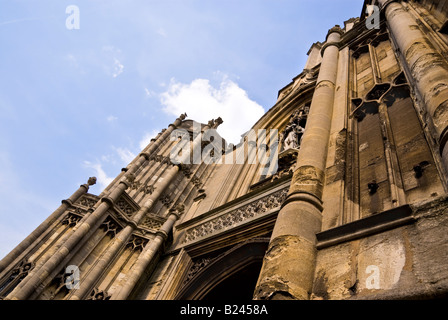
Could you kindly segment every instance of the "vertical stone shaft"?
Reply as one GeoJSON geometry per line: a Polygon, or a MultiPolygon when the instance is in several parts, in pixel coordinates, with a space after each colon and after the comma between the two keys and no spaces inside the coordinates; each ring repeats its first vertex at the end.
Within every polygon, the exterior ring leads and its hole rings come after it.
{"type": "Polygon", "coordinates": [[[64,239],[65,241],[55,253],[39,268],[35,268],[23,282],[23,286],[18,286],[8,295],[7,299],[18,300],[22,300],[27,299],[50,274],[57,268],[58,268],[64,259],[76,245],[89,231],[92,225],[93,225],[100,219],[104,218],[105,213],[113,203],[122,193],[128,186],[123,180],[120,183],[107,198],[102,198],[103,202],[98,206],[96,210],[89,215],[87,219],[81,223],[77,229],[73,231],[69,237],[64,239]]]}
{"type": "MultiPolygon", "coordinates": [[[[159,178],[160,183],[155,184],[155,190],[140,209],[132,218],[129,225],[128,225],[122,230],[119,233],[110,246],[106,250],[100,261],[96,265],[89,273],[88,277],[82,281],[79,288],[70,298],[70,300],[78,300],[83,298],[91,289],[101,275],[122,248],[128,241],[135,230],[149,212],[158,199],[173,181],[180,169],[179,166],[175,165],[170,168],[167,173],[166,172],[160,180],[159,178]]],[[[202,140],[201,135],[198,135],[193,143],[194,147],[200,147],[202,140]]],[[[186,155],[180,159],[180,164],[189,163],[189,159],[185,158],[190,155],[186,155]]],[[[160,239],[155,238],[150,243],[154,241],[158,242],[160,239]]],[[[208,126],[204,126],[205,130],[209,128],[208,126]]]]}
{"type": "Polygon", "coordinates": [[[174,123],[169,125],[168,129],[163,132],[161,136],[158,136],[157,140],[152,143],[146,148],[143,151],[144,154],[150,155],[157,150],[164,141],[169,138],[171,134],[177,127],[181,125],[183,120],[186,118],[186,114],[184,114],[180,116],[180,117],[176,119],[174,123]]]}
{"type": "Polygon", "coordinates": [[[62,203],[58,209],[56,210],[43,222],[27,237],[17,246],[4,258],[0,262],[0,273],[18,257],[24,252],[28,249],[33,247],[32,245],[36,239],[40,237],[59,217],[83,195],[87,193],[89,189],[89,186],[95,184],[94,178],[90,178],[88,183],[80,186],[78,190],[73,193],[68,199],[62,201],[62,203]]]}
{"type": "Polygon", "coordinates": [[[132,161],[127,167],[122,169],[122,172],[116,177],[112,183],[107,186],[100,195],[100,198],[107,194],[108,191],[129,171],[129,169],[133,167],[135,162],[139,160],[142,155],[146,158],[149,158],[160,146],[170,135],[182,122],[186,118],[186,114],[182,114],[179,118],[177,118],[173,124],[170,124],[166,130],[162,130],[155,138],[151,140],[150,144],[143,149],[139,156],[132,161]]]}
{"type": "Polygon", "coordinates": [[[113,239],[111,244],[98,262],[89,273],[87,277],[80,282],[80,287],[70,298],[70,300],[76,300],[83,299],[86,294],[88,294],[108,266],[127,242],[128,242],[132,234],[144,217],[149,211],[162,193],[163,193],[173,180],[179,170],[179,166],[173,166],[166,175],[164,175],[154,192],[149,198],[145,204],[136,215],[133,216],[130,223],[113,239]]]}
{"type": "Polygon", "coordinates": [[[177,212],[172,211],[166,222],[165,222],[161,228],[157,233],[156,237],[149,242],[145,247],[142,252],[139,256],[135,264],[133,265],[129,275],[128,274],[127,280],[123,287],[115,294],[110,298],[113,300],[125,300],[133,290],[139,280],[143,275],[145,271],[159,251],[163,244],[166,240],[170,231],[173,227],[175,222],[178,220],[179,216],[177,212]]]}
{"type": "Polygon", "coordinates": [[[307,129],[303,137],[295,171],[293,176],[289,193],[278,215],[269,246],[264,259],[254,296],[255,299],[299,299],[304,300],[308,299],[312,288],[316,255],[316,233],[321,231],[322,193],[324,181],[324,175],[333,108],[339,53],[338,44],[343,31],[337,26],[329,31],[326,44],[322,48],[323,58],[311,106],[307,124],[307,129]]]}
{"type": "Polygon", "coordinates": [[[429,116],[432,120],[439,142],[443,160],[446,169],[448,169],[448,150],[447,146],[448,136],[448,63],[444,58],[434,47],[426,35],[422,32],[414,18],[402,4],[396,1],[384,0],[379,0],[388,23],[390,31],[405,61],[413,79],[416,85],[416,88],[424,101],[429,116]]]}
{"type": "Polygon", "coordinates": [[[181,115],[162,135],[160,140],[151,145],[148,149],[146,153],[141,153],[138,159],[124,175],[122,179],[116,187],[111,192],[108,196],[103,198],[101,203],[79,226],[61,246],[56,253],[52,256],[38,269],[33,270],[25,280],[22,286],[18,286],[8,295],[7,299],[20,300],[28,298],[31,293],[35,291],[38,286],[49,276],[51,272],[58,268],[60,264],[81,239],[88,233],[92,225],[104,218],[107,211],[129,186],[128,181],[148,158],[149,154],[155,151],[165,139],[175,128],[181,124],[186,115],[181,115]]]}

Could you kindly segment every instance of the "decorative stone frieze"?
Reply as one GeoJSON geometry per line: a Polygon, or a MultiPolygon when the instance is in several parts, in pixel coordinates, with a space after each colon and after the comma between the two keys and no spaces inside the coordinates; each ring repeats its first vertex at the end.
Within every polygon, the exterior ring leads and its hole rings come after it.
{"type": "Polygon", "coordinates": [[[274,193],[226,213],[213,219],[202,223],[186,231],[186,235],[183,243],[191,242],[218,232],[223,229],[235,226],[251,218],[262,215],[267,212],[279,208],[286,197],[288,189],[283,189],[274,193]]]}

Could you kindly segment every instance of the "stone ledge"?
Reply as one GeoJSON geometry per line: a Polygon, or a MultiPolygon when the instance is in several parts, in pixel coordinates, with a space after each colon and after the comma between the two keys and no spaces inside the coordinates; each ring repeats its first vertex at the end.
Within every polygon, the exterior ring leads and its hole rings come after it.
{"type": "Polygon", "coordinates": [[[405,205],[400,207],[385,211],[381,213],[374,215],[331,229],[316,234],[317,240],[317,249],[319,250],[345,242],[376,234],[407,224],[412,223],[416,220],[413,214],[412,208],[408,205],[405,205]]]}

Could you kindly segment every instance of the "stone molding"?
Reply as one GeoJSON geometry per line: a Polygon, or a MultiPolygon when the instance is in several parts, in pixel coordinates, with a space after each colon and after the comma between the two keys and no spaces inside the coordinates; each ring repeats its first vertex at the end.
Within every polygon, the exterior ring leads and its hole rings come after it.
{"type": "Polygon", "coordinates": [[[281,205],[286,198],[288,192],[288,188],[284,188],[267,195],[263,197],[226,212],[225,212],[218,216],[194,226],[186,230],[185,237],[183,244],[189,243],[205,237],[239,225],[249,220],[249,219],[264,215],[274,210],[279,209],[281,205]]]}
{"type": "Polygon", "coordinates": [[[415,220],[412,215],[413,211],[409,205],[405,205],[400,207],[385,211],[379,214],[374,215],[358,220],[321,232],[316,235],[318,241],[317,246],[318,250],[333,246],[342,243],[358,239],[380,233],[406,224],[413,223],[415,220]]]}

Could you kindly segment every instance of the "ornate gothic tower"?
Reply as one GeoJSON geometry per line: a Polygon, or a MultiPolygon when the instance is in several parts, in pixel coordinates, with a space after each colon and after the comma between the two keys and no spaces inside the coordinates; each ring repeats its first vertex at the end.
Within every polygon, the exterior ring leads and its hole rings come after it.
{"type": "Polygon", "coordinates": [[[200,125],[183,114],[158,135],[115,179],[99,196],[87,192],[96,179],[90,178],[31,234],[0,262],[0,299],[83,299],[212,300],[227,298],[270,300],[283,299],[381,299],[446,297],[448,293],[448,71],[448,0],[365,0],[361,15],[329,30],[325,41],[313,43],[305,69],[279,92],[277,103],[259,120],[237,146],[218,148],[207,137],[209,130],[219,127],[221,118],[200,125]],[[196,154],[195,149],[220,162],[190,161],[196,154]],[[173,149],[177,156],[178,162],[173,162],[173,149]],[[268,154],[270,161],[259,161],[268,154]]]}

